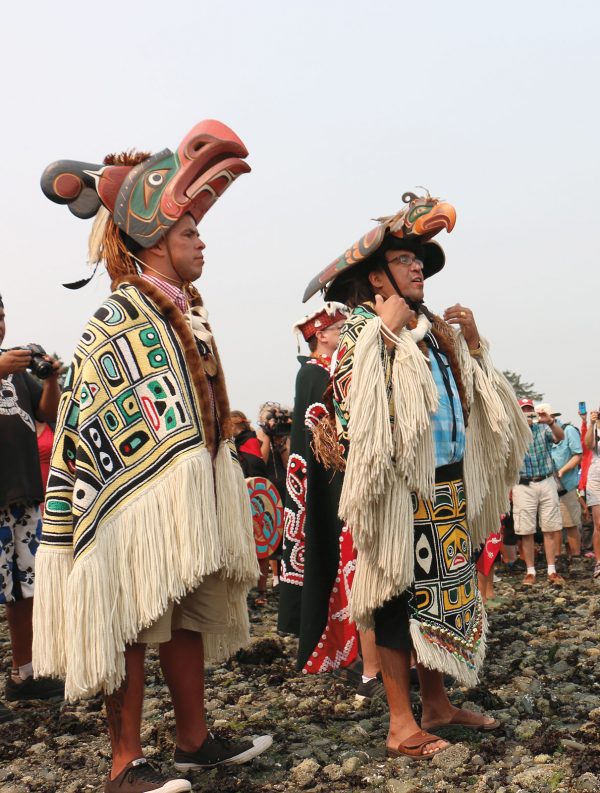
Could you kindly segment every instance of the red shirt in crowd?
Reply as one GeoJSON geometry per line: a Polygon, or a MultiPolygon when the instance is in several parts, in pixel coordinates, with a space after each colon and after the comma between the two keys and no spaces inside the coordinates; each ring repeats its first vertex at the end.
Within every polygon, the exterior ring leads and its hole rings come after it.
{"type": "Polygon", "coordinates": [[[47,423],[42,431],[37,437],[41,471],[43,488],[45,494],[49,473],[51,455],[54,437],[54,433],[49,425],[47,423]]]}

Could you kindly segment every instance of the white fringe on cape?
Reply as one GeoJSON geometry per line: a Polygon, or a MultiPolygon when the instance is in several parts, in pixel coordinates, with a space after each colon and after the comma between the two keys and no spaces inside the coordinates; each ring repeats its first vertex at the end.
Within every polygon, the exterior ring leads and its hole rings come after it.
{"type": "Polygon", "coordinates": [[[469,666],[452,654],[429,641],[423,636],[419,622],[413,618],[409,620],[409,630],[418,661],[422,665],[430,669],[441,671],[452,676],[462,685],[473,688],[478,683],[480,670],[484,662],[486,651],[486,639],[488,624],[485,608],[481,605],[482,633],[473,660],[473,666],[469,666]]]}
{"type": "Polygon", "coordinates": [[[172,464],[151,486],[145,487],[97,528],[95,546],[73,564],[71,550],[40,546],[36,559],[36,596],[34,600],[34,668],[37,676],[51,675],[65,679],[65,696],[70,701],[99,692],[111,693],[122,684],[125,674],[124,645],[134,642],[141,629],[155,622],[165,611],[169,602],[196,588],[205,576],[218,571],[228,582],[230,627],[226,634],[203,633],[206,659],[215,662],[226,658],[249,641],[249,625],[245,595],[259,575],[252,529],[250,504],[241,470],[232,459],[227,442],[221,443],[214,467],[209,452],[204,448],[195,450],[172,464]]]}
{"type": "MultiPolygon", "coordinates": [[[[438,407],[438,394],[427,360],[409,331],[405,329],[397,336],[392,335],[377,316],[367,321],[356,342],[352,376],[347,398],[349,450],[339,509],[340,516],[352,529],[353,540],[358,552],[357,566],[351,594],[351,615],[360,630],[373,628],[373,611],[407,588],[414,580],[414,535],[411,490],[431,499],[434,490],[435,454],[430,416],[438,407]],[[382,331],[395,342],[390,404],[382,359],[382,331]]],[[[462,334],[457,332],[458,359],[470,408],[464,460],[464,476],[467,499],[467,518],[474,546],[479,545],[498,524],[501,513],[508,509],[508,491],[517,481],[523,457],[530,441],[530,432],[509,383],[490,363],[487,343],[482,341],[481,355],[472,358],[462,334]]],[[[426,665],[436,665],[440,660],[432,649],[424,654],[423,639],[414,643],[426,665]]],[[[449,669],[450,655],[436,648],[447,659],[442,668],[461,679],[461,675],[449,669]]],[[[477,665],[482,662],[485,651],[485,634],[479,645],[477,665]]],[[[475,681],[478,672],[469,673],[454,659],[468,678],[475,681]]]]}

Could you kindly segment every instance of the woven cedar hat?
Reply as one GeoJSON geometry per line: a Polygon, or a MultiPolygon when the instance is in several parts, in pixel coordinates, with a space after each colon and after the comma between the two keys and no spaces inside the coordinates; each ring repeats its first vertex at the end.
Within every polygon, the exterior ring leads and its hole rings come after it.
{"type": "Polygon", "coordinates": [[[386,241],[393,243],[394,248],[404,247],[415,252],[423,262],[423,274],[426,279],[440,271],[445,263],[445,255],[440,245],[429,240],[444,228],[449,232],[455,227],[456,212],[453,206],[429,195],[421,197],[407,191],[402,197],[406,206],[395,215],[378,218],[379,224],[368,232],[310,281],[304,293],[303,303],[320,290],[327,296],[329,290],[339,275],[363,262],[378,251],[386,241]]]}

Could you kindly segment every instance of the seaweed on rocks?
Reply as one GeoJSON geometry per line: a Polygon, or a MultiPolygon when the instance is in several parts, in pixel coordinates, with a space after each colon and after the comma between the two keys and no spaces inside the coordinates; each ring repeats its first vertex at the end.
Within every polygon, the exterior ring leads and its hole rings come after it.
{"type": "MultiPolygon", "coordinates": [[[[355,702],[355,685],[332,675],[302,675],[295,671],[297,640],[276,634],[277,597],[269,593],[267,608],[253,612],[252,643],[226,663],[206,669],[206,711],[211,730],[236,739],[266,733],[273,735],[273,747],[247,765],[203,771],[189,775],[195,793],[299,793],[292,770],[308,758],[320,767],[304,791],[308,793],[347,793],[403,789],[401,785],[423,791],[517,791],[516,779],[530,768],[540,768],[548,789],[576,790],[583,775],[600,775],[600,654],[596,625],[600,610],[600,590],[592,584],[591,563],[572,573],[560,593],[545,585],[545,571],[540,570],[539,583],[529,591],[521,586],[521,575],[503,575],[497,587],[503,606],[489,610],[489,654],[478,685],[466,690],[455,683],[449,691],[453,704],[486,711],[503,722],[493,733],[477,733],[462,729],[448,737],[467,746],[471,754],[457,768],[434,768],[431,764],[384,756],[389,714],[383,704],[355,702]],[[360,754],[362,765],[343,771],[345,760],[360,754]]],[[[16,720],[0,725],[0,788],[22,793],[76,793],[100,789],[109,767],[110,752],[102,700],[98,697],[75,704],[7,703],[16,720]]],[[[143,747],[150,760],[166,774],[172,770],[175,725],[172,707],[155,648],[147,652],[146,697],[142,725],[143,747]]],[[[10,647],[6,623],[0,614],[0,664],[10,667],[10,647]]],[[[410,695],[417,720],[422,713],[416,689],[410,695]]]]}

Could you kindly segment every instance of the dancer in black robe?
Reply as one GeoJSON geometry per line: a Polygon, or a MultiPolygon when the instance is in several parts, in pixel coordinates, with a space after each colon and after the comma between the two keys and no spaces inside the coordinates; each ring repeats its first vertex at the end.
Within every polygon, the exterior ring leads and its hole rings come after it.
{"type": "Polygon", "coordinates": [[[294,327],[297,333],[301,333],[309,345],[310,357],[298,356],[301,366],[297,376],[289,458],[286,481],[285,518],[278,627],[280,631],[297,635],[299,639],[297,670],[302,669],[318,644],[327,621],[330,594],[335,581],[339,560],[339,541],[342,525],[337,515],[343,474],[328,471],[315,459],[311,446],[312,428],[325,414],[324,393],[328,385],[331,362],[348,311],[342,304],[329,302],[317,311],[298,322],[294,327]]]}

